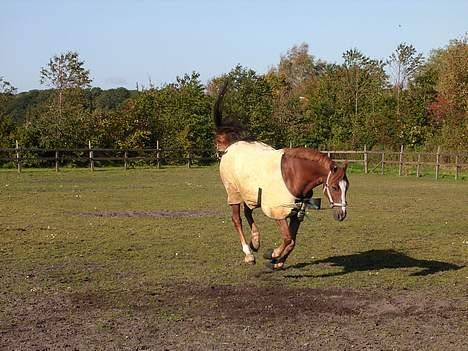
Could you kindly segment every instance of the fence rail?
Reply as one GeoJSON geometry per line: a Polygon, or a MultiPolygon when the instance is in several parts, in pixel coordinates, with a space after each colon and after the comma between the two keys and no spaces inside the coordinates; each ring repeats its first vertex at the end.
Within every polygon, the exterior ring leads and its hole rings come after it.
{"type": "MultiPolygon", "coordinates": [[[[72,162],[88,167],[92,170],[103,162],[121,163],[126,170],[135,162],[143,162],[160,168],[162,164],[177,163],[183,163],[190,167],[195,163],[201,163],[217,162],[218,156],[215,150],[199,149],[193,149],[189,151],[179,149],[161,148],[158,143],[156,148],[139,149],[131,148],[127,149],[93,148],[89,142],[88,148],[64,149],[66,148],[49,149],[20,147],[17,143],[15,148],[0,148],[0,164],[12,163],[20,173],[24,167],[50,166],[54,165],[57,173],[61,165],[72,162]]],[[[441,152],[439,147],[435,153],[427,152],[407,152],[402,145],[400,152],[390,151],[369,151],[365,146],[363,150],[321,150],[337,162],[347,161],[363,166],[364,173],[377,173],[385,174],[387,166],[398,166],[398,175],[402,175],[408,167],[416,168],[416,176],[422,176],[423,167],[431,167],[435,174],[435,179],[439,179],[441,169],[453,171],[455,179],[459,179],[462,170],[468,169],[468,152],[453,153],[449,152],[441,152]]]]}

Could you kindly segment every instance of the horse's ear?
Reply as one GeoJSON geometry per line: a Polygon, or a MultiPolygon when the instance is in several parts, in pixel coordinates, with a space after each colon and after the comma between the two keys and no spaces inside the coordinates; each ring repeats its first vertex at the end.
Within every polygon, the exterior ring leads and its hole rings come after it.
{"type": "Polygon", "coordinates": [[[348,160],[345,160],[343,164],[343,169],[345,173],[347,168],[348,166],[348,162],[349,164],[348,160]]]}

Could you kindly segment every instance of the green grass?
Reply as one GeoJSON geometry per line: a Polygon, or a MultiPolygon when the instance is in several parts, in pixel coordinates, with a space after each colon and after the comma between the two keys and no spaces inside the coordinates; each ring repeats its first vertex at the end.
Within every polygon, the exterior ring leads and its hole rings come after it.
{"type": "MultiPolygon", "coordinates": [[[[52,293],[56,292],[99,293],[106,296],[110,303],[124,303],[121,293],[139,289],[157,289],[168,284],[189,283],[273,286],[277,284],[293,287],[322,287],[424,289],[451,296],[464,296],[468,287],[468,201],[468,182],[446,179],[440,181],[424,178],[350,174],[349,217],[342,223],[334,222],[329,210],[311,211],[301,227],[296,248],[283,271],[271,273],[264,268],[261,255],[257,255],[258,265],[244,266],[241,248],[231,223],[224,190],[215,166],[203,168],[138,169],[126,171],[120,169],[82,170],[64,170],[58,173],[48,170],[33,170],[20,174],[8,170],[0,171],[0,271],[3,294],[52,293]],[[96,217],[88,214],[99,211],[173,211],[206,209],[220,212],[212,216],[200,218],[96,217]]],[[[262,234],[262,251],[280,243],[275,223],[256,210],[255,214],[262,234]]],[[[168,314],[163,318],[172,319],[179,317],[168,314]]]]}

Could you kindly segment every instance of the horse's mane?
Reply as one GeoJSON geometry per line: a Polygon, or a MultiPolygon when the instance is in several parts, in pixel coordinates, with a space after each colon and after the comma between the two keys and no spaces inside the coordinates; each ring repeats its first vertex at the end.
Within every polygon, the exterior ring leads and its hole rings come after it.
{"type": "Polygon", "coordinates": [[[226,135],[231,143],[239,141],[244,141],[251,142],[256,141],[256,138],[251,135],[247,129],[238,124],[234,122],[230,123],[230,122],[225,123],[220,127],[216,128],[216,134],[222,134],[226,135]]]}
{"type": "Polygon", "coordinates": [[[319,151],[314,149],[304,148],[284,148],[284,154],[290,157],[308,160],[317,162],[326,168],[330,168],[331,166],[335,164],[334,161],[330,159],[327,155],[319,151]]]}

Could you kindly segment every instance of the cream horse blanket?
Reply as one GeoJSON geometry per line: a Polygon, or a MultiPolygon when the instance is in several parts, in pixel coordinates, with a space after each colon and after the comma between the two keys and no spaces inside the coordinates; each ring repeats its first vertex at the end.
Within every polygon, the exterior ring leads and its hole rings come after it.
{"type": "Polygon", "coordinates": [[[282,176],[281,167],[281,161],[284,150],[276,150],[264,143],[239,141],[229,146],[222,157],[220,164],[220,175],[228,196],[228,204],[238,204],[245,202],[250,209],[261,207],[265,215],[274,219],[283,219],[290,215],[291,211],[294,206],[296,198],[290,193],[285,184],[282,176]]]}

